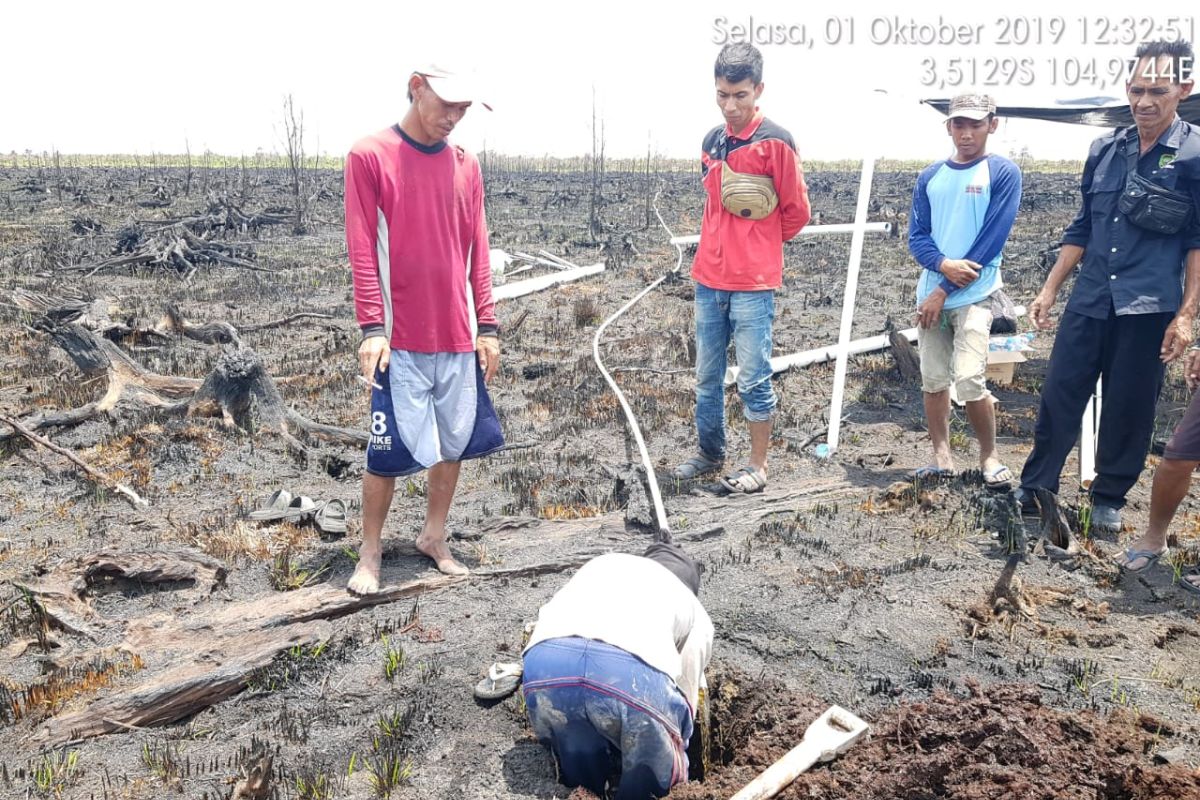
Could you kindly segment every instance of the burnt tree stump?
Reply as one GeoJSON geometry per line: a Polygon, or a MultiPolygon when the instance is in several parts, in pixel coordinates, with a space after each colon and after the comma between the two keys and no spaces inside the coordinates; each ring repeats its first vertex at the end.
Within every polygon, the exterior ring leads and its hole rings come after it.
{"type": "Polygon", "coordinates": [[[921,379],[920,363],[919,356],[915,348],[900,331],[892,331],[889,336],[890,346],[890,351],[904,382],[908,384],[919,384],[921,379]]]}

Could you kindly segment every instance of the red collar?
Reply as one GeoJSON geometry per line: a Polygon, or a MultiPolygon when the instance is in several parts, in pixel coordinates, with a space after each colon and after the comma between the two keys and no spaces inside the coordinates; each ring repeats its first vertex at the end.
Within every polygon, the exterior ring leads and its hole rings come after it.
{"type": "Polygon", "coordinates": [[[743,141],[750,140],[765,117],[760,110],[756,106],[754,116],[750,122],[741,131],[736,133],[731,130],[728,122],[725,127],[725,131],[728,137],[743,141]]]}

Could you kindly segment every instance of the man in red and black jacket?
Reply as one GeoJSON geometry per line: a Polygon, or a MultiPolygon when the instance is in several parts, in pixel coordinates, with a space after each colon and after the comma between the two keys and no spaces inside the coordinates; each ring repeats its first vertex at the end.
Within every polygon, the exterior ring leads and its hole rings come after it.
{"type": "Polygon", "coordinates": [[[699,247],[691,271],[696,284],[695,309],[697,350],[696,421],[700,452],[675,469],[675,478],[687,479],[722,469],[725,458],[724,378],[728,345],[733,340],[739,371],[737,383],[752,442],[748,464],[720,481],[729,492],[760,492],[766,485],[768,447],[776,400],[771,381],[772,324],[774,317],[774,291],[782,286],[783,243],[796,235],[810,219],[810,207],[800,161],[790,133],[762,115],[756,104],[763,91],[761,53],[750,44],[730,44],[721,49],[714,70],[716,98],[726,123],[710,131],[703,141],[702,176],[706,197],[699,247]],[[730,175],[770,176],[778,204],[764,216],[752,218],[729,211],[722,201],[722,183],[730,175]]]}

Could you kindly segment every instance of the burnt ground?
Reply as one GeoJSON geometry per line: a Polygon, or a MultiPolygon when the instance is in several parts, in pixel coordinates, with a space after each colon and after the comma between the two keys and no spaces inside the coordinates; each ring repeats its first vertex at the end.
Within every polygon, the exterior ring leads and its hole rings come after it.
{"type": "MultiPolygon", "coordinates": [[[[663,186],[657,205],[676,234],[697,231],[701,198],[693,175],[608,175],[598,234],[588,233],[588,175],[494,171],[488,176],[492,245],[512,251],[545,249],[582,264],[608,259],[605,275],[500,304],[505,364],[491,388],[512,450],[465,466],[451,523],[456,554],[482,575],[396,602],[339,613],[248,675],[229,698],[165,726],[124,722],[108,735],[47,737],[58,719],[133,697],[175,663],[159,652],[139,652],[132,634],[153,619],[203,619],[257,600],[263,616],[300,594],[343,586],[353,567],[361,457],[355,447],[307,437],[303,456],[268,427],[134,408],[42,433],[149,500],[144,512],[87,480],[63,458],[9,437],[0,448],[0,619],[0,796],[227,798],[258,753],[273,752],[272,797],[372,797],[394,781],[393,797],[565,797],[548,754],[529,737],[518,695],[489,707],[475,703],[470,689],[491,661],[519,653],[522,627],[569,575],[566,564],[609,549],[637,552],[649,541],[632,437],[589,356],[595,326],[676,260],[648,206],[647,186],[663,186]],[[224,580],[120,580],[98,575],[87,588],[94,638],[66,631],[16,587],[52,580],[55,566],[94,552],[178,551],[201,551],[228,568],[224,580]],[[349,536],[324,539],[307,526],[246,524],[241,515],[277,488],[351,504],[349,536]]],[[[828,462],[811,456],[811,435],[824,429],[833,368],[824,364],[776,376],[780,406],[769,489],[759,497],[713,498],[690,486],[664,485],[672,527],[706,565],[703,599],[717,627],[712,694],[717,748],[706,780],[675,793],[681,797],[725,797],[794,744],[821,708],[838,702],[874,724],[873,736],[836,764],[815,769],[784,797],[1126,798],[1200,797],[1199,605],[1172,587],[1172,565],[1122,579],[1104,562],[1113,542],[1089,542],[1075,559],[1010,561],[1006,541],[1019,524],[984,492],[976,472],[939,486],[903,484],[905,473],[928,461],[920,395],[883,352],[851,360],[841,450],[828,462]]],[[[367,398],[354,377],[357,339],[340,222],[340,175],[318,173],[307,233],[266,219],[289,216],[286,173],[252,166],[186,176],[180,170],[0,168],[0,288],[102,301],[119,346],[150,372],[203,379],[230,348],[178,336],[120,335],[156,325],[170,303],[192,322],[228,321],[275,379],[286,404],[316,423],[362,428],[367,398]],[[205,233],[240,264],[95,266],[146,241],[163,221],[197,216],[216,200],[267,222],[205,233]],[[247,328],[301,312],[332,314],[254,332],[247,328]]],[[[639,415],[653,459],[666,469],[691,447],[691,284],[673,278],[609,330],[603,352],[639,415]]],[[[103,379],[87,378],[44,331],[38,313],[0,306],[0,413],[18,416],[82,406],[103,394],[103,379]]],[[[790,245],[776,321],[777,353],[815,347],[835,340],[849,241],[821,237],[790,245]]],[[[917,269],[906,254],[904,222],[915,173],[877,174],[871,218],[896,222],[901,236],[867,240],[854,336],[909,326],[917,269]]],[[[1030,300],[1076,207],[1073,175],[1027,172],[1025,205],[1007,252],[1006,277],[1017,303],[1030,300]]],[[[1039,336],[1037,354],[998,395],[1002,453],[1016,470],[1027,452],[1049,337],[1039,336]]],[[[434,576],[407,546],[423,516],[424,478],[398,481],[383,575],[390,584],[434,576]]],[[[851,220],[858,175],[811,170],[810,192],[824,224],[851,220]]],[[[1181,566],[1200,556],[1200,518],[1190,498],[1175,522],[1181,566]]],[[[1160,403],[1160,437],[1168,435],[1189,399],[1175,368],[1160,403]]],[[[210,647],[211,627],[186,642],[202,665],[236,662],[237,650],[210,647]]],[[[1134,492],[1126,522],[1144,524],[1151,468],[1134,492]]],[[[736,396],[729,395],[732,453],[748,446],[736,396]]],[[[965,415],[953,427],[962,469],[975,459],[965,415]]],[[[1080,499],[1072,484],[1062,495],[1070,513],[1080,499]]]]}

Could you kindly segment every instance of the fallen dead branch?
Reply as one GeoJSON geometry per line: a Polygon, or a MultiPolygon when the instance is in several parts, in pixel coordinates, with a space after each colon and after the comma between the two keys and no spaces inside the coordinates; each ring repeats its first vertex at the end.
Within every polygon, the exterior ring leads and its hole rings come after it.
{"type": "Polygon", "coordinates": [[[216,321],[199,324],[194,324],[186,320],[175,304],[169,303],[166,307],[165,316],[155,327],[155,331],[177,333],[187,338],[207,344],[240,344],[239,331],[229,323],[222,321],[216,321]]]}
{"type": "Polygon", "coordinates": [[[285,326],[301,320],[310,319],[315,319],[324,320],[333,319],[333,315],[313,312],[297,312],[285,318],[255,325],[243,326],[239,329],[241,333],[270,329],[285,326]]]}
{"type": "Polygon", "coordinates": [[[145,508],[149,506],[149,502],[140,496],[135,491],[98,470],[88,464],[68,449],[55,444],[49,440],[33,432],[14,419],[0,413],[0,420],[29,441],[64,457],[80,468],[91,480],[114,490],[123,496],[136,508],[145,508]]]}
{"type": "Polygon", "coordinates": [[[15,586],[37,599],[47,617],[63,630],[95,639],[106,622],[94,612],[87,600],[87,592],[96,581],[120,579],[141,583],[190,583],[203,586],[206,592],[223,583],[229,571],[221,561],[189,548],[123,552],[101,551],[58,564],[45,578],[36,583],[14,582],[15,586]]]}
{"type": "Polygon", "coordinates": [[[177,333],[193,340],[208,344],[236,344],[240,346],[240,334],[282,327],[299,321],[311,319],[327,320],[332,319],[332,315],[313,312],[298,312],[287,317],[259,324],[236,327],[225,321],[212,321],[198,324],[189,322],[175,304],[167,304],[165,317],[155,326],[154,331],[158,333],[177,333]]]}
{"type": "MultiPolygon", "coordinates": [[[[174,722],[233,696],[246,687],[256,670],[267,668],[279,653],[298,647],[311,647],[332,637],[329,621],[369,607],[391,603],[475,579],[508,579],[548,574],[578,568],[589,556],[577,555],[563,560],[461,576],[438,575],[390,586],[373,595],[353,595],[339,587],[324,585],[227,605],[220,609],[198,608],[186,616],[165,613],[127,623],[121,650],[137,654],[144,665],[142,682],[92,702],[87,708],[48,719],[37,732],[34,742],[47,745],[174,722]]],[[[63,615],[96,638],[101,624],[123,624],[99,619],[82,598],[89,579],[102,575],[117,574],[140,580],[222,580],[224,565],[197,553],[172,551],[160,553],[94,554],[61,566],[44,582],[20,587],[35,594],[59,624],[63,615]]]]}
{"type": "Polygon", "coordinates": [[[248,214],[226,197],[212,198],[205,213],[171,220],[161,227],[183,225],[198,233],[212,231],[256,231],[262,227],[287,223],[292,221],[293,215],[289,209],[274,208],[266,209],[260,212],[248,214]]]}

